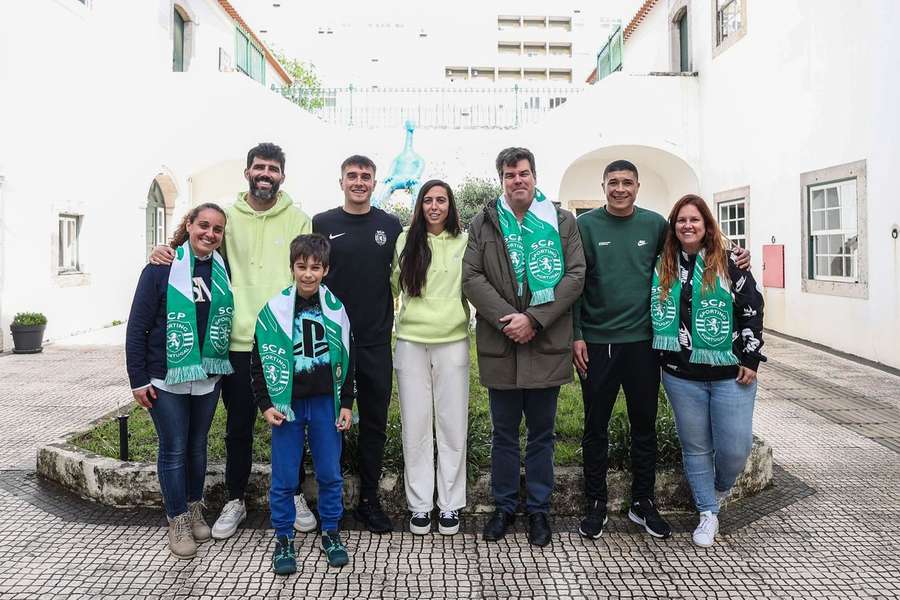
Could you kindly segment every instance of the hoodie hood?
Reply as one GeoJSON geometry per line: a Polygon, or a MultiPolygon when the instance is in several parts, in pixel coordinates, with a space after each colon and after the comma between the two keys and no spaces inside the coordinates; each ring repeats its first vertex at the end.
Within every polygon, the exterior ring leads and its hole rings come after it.
{"type": "Polygon", "coordinates": [[[247,201],[247,197],[249,193],[245,191],[237,194],[237,198],[233,208],[240,212],[248,215],[273,217],[284,211],[294,204],[292,199],[288,193],[284,191],[279,191],[276,196],[276,201],[273,207],[265,211],[257,211],[251,207],[247,201]]]}

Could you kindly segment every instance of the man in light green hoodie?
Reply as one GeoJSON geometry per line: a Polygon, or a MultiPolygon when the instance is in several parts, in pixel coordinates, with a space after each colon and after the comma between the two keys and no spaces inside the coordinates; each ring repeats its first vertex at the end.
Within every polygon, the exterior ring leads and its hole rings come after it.
{"type": "MultiPolygon", "coordinates": [[[[312,232],[311,220],[280,187],[285,178],[285,154],[278,145],[263,142],[248,151],[245,173],[250,191],[239,193],[235,204],[226,209],[227,219],[223,249],[229,268],[234,298],[234,316],[230,347],[230,360],[235,372],[223,378],[222,398],[227,411],[226,438],[226,470],[225,481],[228,500],[212,530],[212,537],[224,540],[234,534],[238,526],[246,517],[244,498],[252,463],[253,432],[257,411],[251,386],[250,371],[250,358],[256,318],[266,301],[292,282],[288,247],[295,236],[312,232]]],[[[156,248],[151,256],[151,263],[169,263],[174,255],[172,249],[166,246],[156,248]]]]}

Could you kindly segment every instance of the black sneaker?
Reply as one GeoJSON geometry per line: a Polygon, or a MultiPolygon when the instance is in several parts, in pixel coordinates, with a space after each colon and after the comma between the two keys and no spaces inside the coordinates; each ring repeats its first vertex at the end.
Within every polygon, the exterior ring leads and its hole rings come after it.
{"type": "Polygon", "coordinates": [[[607,508],[605,504],[601,505],[600,501],[596,499],[588,508],[586,513],[579,526],[579,533],[586,538],[594,539],[598,539],[602,536],[603,530],[608,521],[607,512],[607,508]]]}
{"type": "Polygon", "coordinates": [[[492,516],[485,525],[483,532],[483,539],[486,541],[498,541],[504,537],[508,529],[515,521],[515,514],[505,512],[500,509],[496,509],[492,516]]]}
{"type": "Polygon", "coordinates": [[[393,528],[392,522],[383,510],[378,499],[376,498],[371,500],[361,500],[355,512],[356,518],[367,524],[368,530],[374,533],[389,533],[393,528]]]}
{"type": "Polygon", "coordinates": [[[453,535],[458,533],[460,525],[459,512],[457,509],[452,511],[440,511],[440,515],[438,523],[439,527],[438,528],[440,534],[445,535],[453,535]]]}
{"type": "Polygon", "coordinates": [[[431,533],[431,517],[429,512],[413,512],[409,524],[410,532],[416,535],[425,535],[431,533]]]}
{"type": "Polygon", "coordinates": [[[664,539],[670,537],[671,533],[671,529],[668,523],[661,517],[652,500],[648,499],[642,499],[633,502],[629,511],[629,518],[634,522],[644,527],[647,533],[655,537],[664,539]]]}
{"type": "Polygon", "coordinates": [[[544,547],[550,543],[552,536],[552,532],[548,521],[548,517],[546,513],[541,512],[529,514],[529,520],[528,539],[529,543],[535,546],[544,547]]]}

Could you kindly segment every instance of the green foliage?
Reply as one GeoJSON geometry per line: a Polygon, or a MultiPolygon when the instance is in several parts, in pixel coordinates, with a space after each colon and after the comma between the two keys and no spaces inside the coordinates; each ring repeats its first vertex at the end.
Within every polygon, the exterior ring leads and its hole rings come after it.
{"type": "Polygon", "coordinates": [[[492,179],[476,177],[466,177],[463,181],[454,191],[455,200],[457,204],[462,229],[467,230],[471,221],[483,208],[488,202],[497,199],[501,193],[501,186],[492,179]]]}
{"type": "Polygon", "coordinates": [[[12,321],[12,325],[31,326],[46,325],[47,319],[44,314],[36,312],[31,313],[27,312],[17,313],[12,321]]]}
{"type": "MultiPolygon", "coordinates": [[[[470,352],[470,384],[467,456],[467,475],[472,482],[490,469],[491,429],[487,391],[478,381],[478,370],[473,339],[470,352]]],[[[560,466],[580,466],[582,462],[581,442],[583,431],[584,416],[580,385],[576,382],[562,386],[559,397],[556,424],[555,462],[560,466]]],[[[158,441],[149,413],[140,407],[134,407],[129,418],[129,446],[131,461],[155,462],[158,441]]],[[[614,408],[609,429],[609,464],[611,469],[627,469],[630,464],[630,432],[624,398],[620,395],[614,408]]],[[[660,390],[657,424],[658,465],[673,466],[681,463],[681,450],[670,406],[660,390]]],[[[403,465],[400,411],[395,380],[389,410],[384,466],[385,471],[403,475],[403,465]]],[[[118,424],[112,419],[73,439],[74,444],[96,454],[118,458],[118,424]]],[[[215,414],[209,437],[209,462],[225,462],[224,440],[226,413],[220,402],[215,414]]],[[[270,459],[270,429],[262,417],[258,416],[255,427],[254,462],[268,463],[270,459]]],[[[350,473],[358,473],[358,424],[345,437],[346,449],[344,471],[350,473]]],[[[520,431],[523,449],[526,434],[524,422],[520,431]]]]}
{"type": "Polygon", "coordinates": [[[325,101],[321,81],[313,65],[288,56],[279,49],[273,49],[273,54],[278,61],[291,77],[293,81],[292,85],[283,87],[281,91],[282,95],[291,100],[306,110],[312,111],[324,107],[325,101]]]}

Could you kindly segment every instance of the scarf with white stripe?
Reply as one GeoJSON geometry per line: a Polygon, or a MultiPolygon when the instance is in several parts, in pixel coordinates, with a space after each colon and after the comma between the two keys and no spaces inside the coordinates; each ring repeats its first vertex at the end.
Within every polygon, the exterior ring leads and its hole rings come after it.
{"type": "Polygon", "coordinates": [[[205,337],[202,349],[198,347],[197,321],[193,290],[193,275],[195,259],[190,243],[186,242],[176,249],[176,255],[169,272],[166,299],[167,322],[166,333],[167,384],[175,384],[204,379],[213,374],[227,374],[234,373],[228,355],[234,308],[232,289],[222,257],[214,250],[212,258],[211,301],[205,337]]]}
{"type": "MultiPolygon", "coordinates": [[[[293,284],[268,301],[259,314],[256,326],[256,338],[265,381],[273,406],[290,422],[296,418],[291,406],[293,377],[293,346],[292,327],[297,289],[293,284]]],[[[345,380],[349,365],[350,323],[342,303],[324,285],[320,285],[318,293],[329,351],[336,416],[340,409],[340,390],[345,380]]]]}
{"type": "Polygon", "coordinates": [[[517,282],[517,295],[523,295],[523,282],[526,276],[531,296],[530,306],[551,302],[555,299],[554,290],[556,285],[562,277],[565,268],[556,209],[552,202],[539,190],[535,189],[534,198],[520,225],[505,196],[501,195],[496,201],[496,205],[500,226],[513,267],[517,282]]]}

